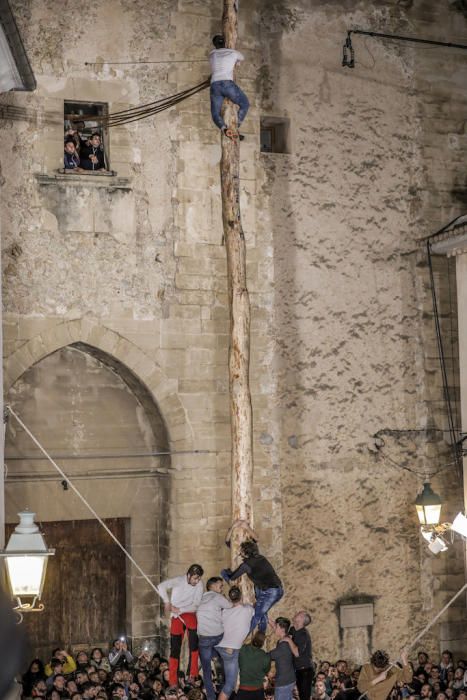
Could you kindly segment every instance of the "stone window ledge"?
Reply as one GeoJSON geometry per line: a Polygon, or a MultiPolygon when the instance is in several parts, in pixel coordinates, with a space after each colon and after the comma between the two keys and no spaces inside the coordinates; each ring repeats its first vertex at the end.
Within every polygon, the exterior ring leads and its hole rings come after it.
{"type": "Polygon", "coordinates": [[[67,183],[72,186],[78,187],[80,186],[113,189],[131,190],[132,179],[127,177],[118,176],[113,170],[105,174],[75,174],[71,172],[65,173],[62,169],[51,174],[43,174],[39,173],[34,176],[40,185],[47,186],[67,183]]]}

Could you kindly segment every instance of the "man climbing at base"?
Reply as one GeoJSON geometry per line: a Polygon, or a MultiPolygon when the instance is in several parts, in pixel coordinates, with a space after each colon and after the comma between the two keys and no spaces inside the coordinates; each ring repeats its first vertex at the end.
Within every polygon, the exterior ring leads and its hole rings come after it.
{"type": "Polygon", "coordinates": [[[386,699],[397,682],[408,683],[412,680],[413,673],[408,661],[408,651],[403,649],[400,655],[402,666],[390,663],[388,654],[380,650],[374,652],[371,657],[369,663],[363,665],[361,669],[358,681],[358,690],[370,700],[386,700],[386,699]]]}
{"type": "Polygon", "coordinates": [[[268,620],[267,613],[271,607],[281,599],[284,593],[281,581],[270,562],[260,553],[257,542],[258,536],[245,520],[235,520],[228,532],[226,538],[226,545],[230,548],[232,532],[237,527],[241,527],[246,534],[250,538],[240,544],[239,552],[243,562],[235,571],[228,569],[223,569],[220,574],[229,584],[246,574],[254,584],[256,601],[254,615],[251,622],[251,633],[257,626],[259,631],[266,632],[268,620]]]}
{"type": "Polygon", "coordinates": [[[218,128],[229,138],[235,140],[244,138],[225,124],[221,112],[224,98],[228,99],[238,106],[238,126],[239,128],[249,110],[249,101],[246,95],[234,81],[233,74],[236,64],[244,60],[244,56],[236,50],[226,48],[224,36],[216,35],[213,39],[214,48],[211,52],[209,57],[211,69],[211,83],[210,90],[212,119],[218,128]]]}
{"type": "Polygon", "coordinates": [[[187,632],[190,656],[189,657],[188,675],[192,678],[198,677],[198,650],[197,619],[196,612],[203,595],[203,584],[201,580],[204,573],[203,568],[197,564],[192,564],[185,575],[179,576],[160,583],[157,589],[165,605],[166,613],[170,613],[171,620],[170,631],[169,685],[178,686],[178,673],[182,643],[185,629],[187,632]]]}

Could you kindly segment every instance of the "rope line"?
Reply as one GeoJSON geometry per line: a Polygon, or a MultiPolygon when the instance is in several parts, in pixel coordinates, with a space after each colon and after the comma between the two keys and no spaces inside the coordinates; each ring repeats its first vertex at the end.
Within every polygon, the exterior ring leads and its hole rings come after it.
{"type": "MultiPolygon", "coordinates": [[[[417,643],[435,623],[452,604],[467,588],[467,583],[465,583],[448,602],[428,623],[414,639],[410,644],[406,646],[407,652],[413,648],[417,643]]],[[[366,691],[360,695],[357,700],[362,700],[366,696],[369,698],[368,692],[372,691],[366,691]]],[[[388,668],[385,670],[388,670],[392,667],[398,667],[397,662],[390,662],[388,668]]],[[[374,687],[378,687],[376,683],[374,687]]]]}
{"type": "Polygon", "coordinates": [[[432,619],[422,630],[408,646],[407,649],[408,650],[412,649],[417,643],[428,631],[442,615],[451,605],[467,588],[467,583],[460,588],[457,592],[440,611],[432,619]]]}
{"type": "Polygon", "coordinates": [[[8,405],[8,412],[12,415],[27,434],[68,484],[82,502],[106,531],[117,545],[158,596],[160,595],[157,588],[147,575],[124,546],[112,532],[102,519],[85,498],[57,463],[53,459],[42,445],[12,408],[8,405]]]}

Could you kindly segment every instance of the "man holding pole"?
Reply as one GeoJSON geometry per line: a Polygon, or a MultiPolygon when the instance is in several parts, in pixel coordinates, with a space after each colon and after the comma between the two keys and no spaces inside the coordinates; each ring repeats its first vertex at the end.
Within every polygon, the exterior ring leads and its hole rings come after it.
{"type": "Polygon", "coordinates": [[[244,60],[244,56],[234,49],[225,48],[225,40],[223,35],[215,35],[213,39],[214,48],[211,52],[209,57],[211,69],[211,86],[210,90],[211,102],[211,114],[214,122],[230,139],[236,139],[240,136],[227,127],[221,113],[224,98],[228,99],[239,107],[238,116],[238,126],[239,128],[249,109],[249,102],[247,96],[235,82],[233,73],[237,63],[244,60]]]}
{"type": "Polygon", "coordinates": [[[171,622],[170,627],[169,681],[171,687],[178,685],[178,673],[182,643],[185,630],[187,631],[190,655],[189,660],[188,675],[195,678],[198,674],[198,644],[196,611],[201,601],[203,593],[203,585],[201,578],[204,572],[202,567],[197,564],[192,564],[185,575],[166,580],[157,587],[158,592],[164,602],[166,613],[170,613],[171,622]]]}

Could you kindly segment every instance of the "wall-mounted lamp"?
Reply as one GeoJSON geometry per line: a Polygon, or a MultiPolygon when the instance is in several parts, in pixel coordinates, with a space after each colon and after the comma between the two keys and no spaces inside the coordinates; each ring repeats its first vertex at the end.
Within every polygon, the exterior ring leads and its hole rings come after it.
{"type": "Polygon", "coordinates": [[[429,482],[425,482],[422,491],[416,498],[415,505],[420,523],[423,526],[438,525],[440,520],[442,502],[440,497],[433,491],[429,482]]]}
{"type": "Polygon", "coordinates": [[[11,535],[5,550],[0,551],[0,555],[5,561],[11,593],[17,604],[14,608],[22,618],[22,613],[40,611],[44,610],[44,605],[39,602],[41,598],[44,584],[48,557],[55,554],[55,550],[49,550],[37,525],[34,521],[34,514],[27,511],[18,514],[20,518],[20,522],[11,535]]]}
{"type": "Polygon", "coordinates": [[[422,490],[416,499],[415,504],[421,527],[421,533],[423,537],[428,543],[428,549],[434,554],[446,551],[449,545],[444,536],[449,532],[456,533],[467,539],[467,518],[461,511],[452,522],[439,523],[442,505],[441,498],[433,491],[429,483],[425,482],[422,490]]]}

